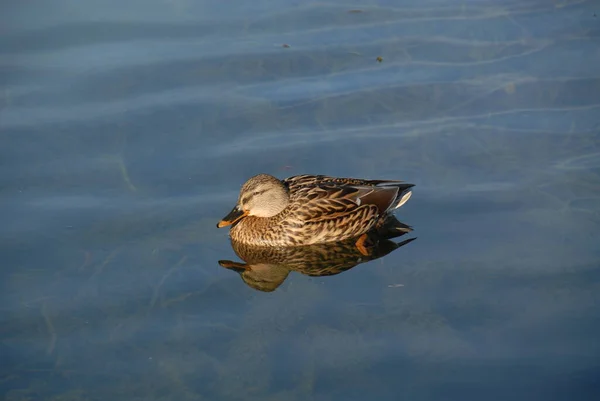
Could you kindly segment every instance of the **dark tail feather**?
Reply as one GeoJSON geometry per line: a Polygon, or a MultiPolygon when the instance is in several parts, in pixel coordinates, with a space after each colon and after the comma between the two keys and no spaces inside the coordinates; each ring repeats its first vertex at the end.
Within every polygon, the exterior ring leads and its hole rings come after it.
{"type": "Polygon", "coordinates": [[[387,239],[395,238],[406,234],[414,230],[409,226],[401,222],[394,216],[390,214],[391,215],[387,215],[384,221],[376,230],[375,234],[379,237],[387,239]]]}

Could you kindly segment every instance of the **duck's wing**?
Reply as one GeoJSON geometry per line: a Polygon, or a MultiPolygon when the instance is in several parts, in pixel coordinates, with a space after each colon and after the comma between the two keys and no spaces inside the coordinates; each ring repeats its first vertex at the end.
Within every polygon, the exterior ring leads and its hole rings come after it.
{"type": "Polygon", "coordinates": [[[282,181],[288,188],[292,197],[316,197],[325,199],[330,198],[335,199],[344,198],[349,199],[358,205],[365,204],[375,204],[379,209],[381,213],[385,212],[393,208],[397,208],[403,205],[409,199],[412,194],[410,190],[414,185],[403,181],[395,180],[370,180],[351,178],[341,178],[322,175],[296,175],[288,178],[282,181]],[[388,205],[389,195],[395,190],[395,197],[388,205]]]}
{"type": "Polygon", "coordinates": [[[290,213],[286,217],[292,232],[298,228],[298,235],[308,236],[317,242],[333,241],[358,236],[370,230],[376,224],[379,217],[393,206],[398,193],[398,187],[381,187],[350,185],[316,185],[308,187],[303,187],[292,193],[290,213]]]}

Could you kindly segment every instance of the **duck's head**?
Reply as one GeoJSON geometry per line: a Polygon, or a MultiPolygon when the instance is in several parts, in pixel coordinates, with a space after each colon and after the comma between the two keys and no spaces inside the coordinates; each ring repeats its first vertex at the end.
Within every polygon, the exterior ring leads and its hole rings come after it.
{"type": "Polygon", "coordinates": [[[242,187],[237,204],[228,215],[223,218],[217,225],[219,228],[234,224],[247,216],[252,216],[264,218],[273,217],[282,211],[289,204],[289,192],[285,185],[277,178],[267,174],[260,174],[250,178],[242,187]]]}

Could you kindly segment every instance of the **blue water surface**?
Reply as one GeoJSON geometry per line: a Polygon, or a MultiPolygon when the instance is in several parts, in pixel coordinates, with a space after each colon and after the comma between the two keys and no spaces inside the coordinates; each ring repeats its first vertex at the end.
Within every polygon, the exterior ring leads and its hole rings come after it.
{"type": "Polygon", "coordinates": [[[528,400],[597,400],[600,388],[600,23],[598,2],[580,0],[418,0],[346,2],[291,1],[93,0],[30,0],[3,4],[0,20],[0,215],[1,293],[0,398],[7,400],[528,400]],[[294,270],[272,291],[259,291],[217,261],[238,260],[225,230],[214,226],[234,206],[242,182],[263,171],[281,178],[304,173],[379,179],[401,179],[415,184],[412,198],[395,215],[413,228],[414,241],[385,256],[333,276],[311,276],[294,270]]]}

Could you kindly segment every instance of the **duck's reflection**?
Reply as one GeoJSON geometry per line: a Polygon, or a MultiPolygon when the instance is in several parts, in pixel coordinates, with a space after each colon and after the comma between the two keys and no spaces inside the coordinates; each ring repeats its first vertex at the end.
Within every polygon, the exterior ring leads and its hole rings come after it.
{"type": "Polygon", "coordinates": [[[391,240],[411,232],[412,228],[400,222],[395,217],[391,217],[385,226],[376,231],[369,234],[366,246],[360,247],[356,246],[357,239],[353,238],[346,241],[298,247],[258,247],[231,241],[234,252],[246,263],[227,260],[218,261],[221,266],[239,273],[243,281],[249,286],[259,291],[270,292],[276,290],[283,282],[292,270],[310,276],[327,276],[339,274],[360,264],[380,258],[416,239],[412,238],[399,242],[391,240]]]}

